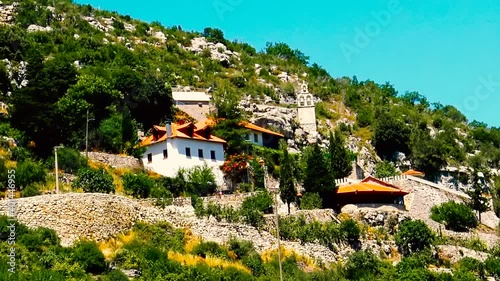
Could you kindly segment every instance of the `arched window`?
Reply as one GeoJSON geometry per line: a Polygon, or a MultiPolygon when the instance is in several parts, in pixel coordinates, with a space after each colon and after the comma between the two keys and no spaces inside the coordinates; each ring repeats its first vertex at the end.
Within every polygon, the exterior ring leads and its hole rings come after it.
{"type": "Polygon", "coordinates": [[[304,106],[305,102],[304,104],[304,96],[300,96],[299,101],[300,101],[299,104],[300,106],[304,106]]]}
{"type": "Polygon", "coordinates": [[[311,95],[308,95],[306,99],[307,99],[307,105],[310,106],[312,105],[312,99],[311,95]]]}

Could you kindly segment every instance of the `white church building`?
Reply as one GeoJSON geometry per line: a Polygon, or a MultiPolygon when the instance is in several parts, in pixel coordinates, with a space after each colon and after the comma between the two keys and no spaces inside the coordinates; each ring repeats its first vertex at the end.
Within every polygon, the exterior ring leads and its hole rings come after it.
{"type": "Polygon", "coordinates": [[[147,147],[142,159],[145,169],[153,171],[164,176],[174,177],[179,169],[183,168],[188,169],[206,164],[211,167],[216,177],[216,182],[217,186],[223,185],[223,174],[219,167],[224,164],[224,147],[226,141],[211,134],[210,127],[206,125],[189,123],[179,124],[168,124],[164,127],[160,126],[154,126],[152,134],[144,139],[140,145],[147,147]]]}

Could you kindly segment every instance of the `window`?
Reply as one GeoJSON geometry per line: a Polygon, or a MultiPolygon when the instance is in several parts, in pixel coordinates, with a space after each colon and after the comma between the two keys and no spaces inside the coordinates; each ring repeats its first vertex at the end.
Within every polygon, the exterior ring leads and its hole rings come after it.
{"type": "Polygon", "coordinates": [[[249,134],[245,134],[245,140],[250,140],[250,135],[249,134]]]}
{"type": "Polygon", "coordinates": [[[168,150],[166,149],[164,150],[163,151],[163,155],[164,159],[167,159],[168,157],[168,150]]]}
{"type": "Polygon", "coordinates": [[[203,159],[203,149],[198,149],[198,157],[201,159],[203,159]]]}
{"type": "Polygon", "coordinates": [[[258,136],[255,132],[254,135],[254,142],[258,142],[258,136]]]}
{"type": "Polygon", "coordinates": [[[148,153],[150,154],[147,154],[148,163],[152,163],[152,153],[148,153]]]}
{"type": "Polygon", "coordinates": [[[214,160],[215,162],[216,158],[216,155],[214,150],[211,150],[210,154],[211,156],[211,160],[214,160]]]}
{"type": "Polygon", "coordinates": [[[186,147],[185,149],[185,153],[187,157],[191,157],[191,152],[189,147],[186,147]]]}

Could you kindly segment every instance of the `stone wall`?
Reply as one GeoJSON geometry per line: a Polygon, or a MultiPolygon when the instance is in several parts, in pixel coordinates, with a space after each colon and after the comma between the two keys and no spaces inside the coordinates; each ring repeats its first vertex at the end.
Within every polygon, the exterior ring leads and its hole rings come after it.
{"type": "MultiPolygon", "coordinates": [[[[102,163],[112,167],[120,168],[141,169],[143,168],[141,161],[131,156],[127,156],[111,154],[99,152],[89,152],[88,155],[90,160],[102,163]]],[[[86,153],[81,153],[84,155],[86,153]]]]}
{"type": "Polygon", "coordinates": [[[256,192],[250,192],[248,193],[226,194],[219,196],[218,195],[214,196],[202,197],[202,201],[203,200],[205,205],[209,203],[212,203],[217,204],[222,206],[231,207],[236,209],[240,208],[242,204],[245,199],[254,195],[258,193],[256,192]]]}

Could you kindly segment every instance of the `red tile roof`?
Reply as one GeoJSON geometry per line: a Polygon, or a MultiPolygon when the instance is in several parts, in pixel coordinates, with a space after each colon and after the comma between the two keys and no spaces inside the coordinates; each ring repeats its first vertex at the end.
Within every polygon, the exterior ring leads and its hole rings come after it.
{"type": "Polygon", "coordinates": [[[198,128],[195,124],[191,123],[179,124],[172,123],[171,126],[172,131],[170,135],[167,134],[167,130],[165,126],[153,126],[153,134],[147,137],[141,142],[141,146],[147,146],[156,143],[162,142],[167,140],[167,138],[181,138],[188,139],[221,143],[225,144],[226,141],[211,134],[209,128],[206,126],[202,128],[198,128]]]}
{"type": "MultiPolygon", "coordinates": [[[[256,131],[280,137],[284,137],[284,135],[267,129],[259,126],[255,124],[248,122],[244,121],[240,123],[240,125],[250,130],[256,131]]],[[[196,126],[198,128],[206,126],[212,126],[216,125],[217,121],[211,118],[203,120],[197,123],[196,126]]]]}

